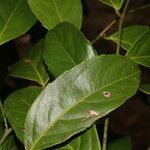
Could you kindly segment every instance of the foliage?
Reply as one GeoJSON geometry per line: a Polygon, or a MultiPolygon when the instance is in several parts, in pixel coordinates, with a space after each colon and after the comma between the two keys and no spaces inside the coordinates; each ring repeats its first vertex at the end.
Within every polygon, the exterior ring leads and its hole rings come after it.
{"type": "MultiPolygon", "coordinates": [[[[111,54],[98,56],[96,51],[80,30],[82,23],[82,6],[80,0],[27,0],[0,0],[0,43],[1,45],[21,35],[30,29],[36,21],[37,18],[48,31],[45,38],[40,40],[30,49],[25,57],[21,59],[10,67],[9,76],[23,79],[33,81],[37,83],[11,93],[4,101],[4,107],[1,107],[2,113],[0,116],[0,137],[2,140],[8,128],[3,125],[7,123],[5,119],[7,119],[16,136],[21,142],[26,150],[36,150],[49,149],[67,150],[71,149],[78,150],[101,150],[102,147],[99,140],[95,124],[95,122],[105,116],[124,103],[139,90],[150,95],[150,86],[146,83],[141,83],[140,77],[141,73],[140,66],[150,67],[150,52],[149,48],[150,34],[150,30],[148,26],[140,25],[130,26],[122,29],[122,37],[120,31],[104,38],[113,41],[126,50],[126,55],[111,54]],[[55,78],[53,82],[49,81],[51,73],[55,78]],[[119,41],[121,36],[121,44],[119,41]],[[4,108],[5,114],[3,113],[4,108]]],[[[108,150],[123,149],[131,149],[131,140],[127,137],[119,140],[108,145],[108,150]]],[[[13,133],[10,133],[0,145],[1,150],[11,149],[16,150],[17,146],[13,133]]],[[[125,0],[98,0],[114,8],[117,13],[119,13],[125,0]]]]}

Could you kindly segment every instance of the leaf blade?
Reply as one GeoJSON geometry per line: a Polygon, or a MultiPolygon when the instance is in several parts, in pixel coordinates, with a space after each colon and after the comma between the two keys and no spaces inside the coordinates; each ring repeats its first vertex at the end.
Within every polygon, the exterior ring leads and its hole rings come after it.
{"type": "Polygon", "coordinates": [[[123,4],[124,0],[98,0],[106,4],[107,5],[111,6],[112,7],[116,10],[119,10],[123,4]]]}
{"type": "Polygon", "coordinates": [[[70,143],[63,147],[57,148],[55,149],[60,150],[69,150],[71,146],[71,149],[74,150],[101,150],[99,140],[97,133],[96,127],[94,124],[93,126],[81,135],[78,137],[72,140],[70,143]]]}
{"type": "Polygon", "coordinates": [[[75,25],[75,26],[79,28],[81,27],[82,15],[82,10],[81,1],[79,0],[73,1],[75,0],[52,0],[48,1],[40,0],[28,0],[29,5],[31,8],[36,17],[39,19],[46,28],[51,29],[61,22],[69,22],[75,25]]]}
{"type": "Polygon", "coordinates": [[[42,56],[43,46],[44,41],[42,40],[41,40],[35,44],[31,49],[27,55],[27,56],[11,66],[9,76],[13,76],[12,77],[25,79],[38,82],[40,85],[45,86],[48,81],[49,78],[46,70],[42,56]]]}
{"type": "MultiPolygon", "coordinates": [[[[135,26],[131,26],[124,28],[123,29],[122,42],[121,44],[122,48],[123,48],[128,51],[135,41],[137,41],[137,40],[142,34],[148,30],[149,30],[149,27],[148,26],[138,25],[133,25],[135,26]]],[[[108,40],[111,40],[117,43],[118,43],[119,33],[120,32],[116,32],[114,33],[108,37],[108,40]]]]}
{"type": "Polygon", "coordinates": [[[8,120],[15,132],[17,137],[23,142],[24,140],[24,131],[25,129],[24,124],[27,113],[31,106],[33,102],[40,93],[42,90],[42,88],[38,87],[31,86],[26,88],[18,90],[14,92],[10,95],[8,97],[5,102],[4,108],[7,116],[8,120]],[[19,103],[18,101],[19,99],[19,103]]]}
{"type": "Polygon", "coordinates": [[[141,91],[145,93],[146,94],[150,94],[150,84],[142,84],[139,89],[141,91]]]}
{"type": "Polygon", "coordinates": [[[57,79],[52,83],[47,85],[45,89],[37,99],[32,106],[27,116],[26,122],[26,126],[27,130],[25,134],[25,142],[27,146],[30,150],[46,148],[58,144],[63,141],[69,138],[73,135],[79,132],[84,130],[90,126],[99,118],[105,115],[119,106],[127,99],[133,95],[134,95],[139,85],[139,70],[134,62],[129,59],[125,57],[113,55],[104,55],[85,62],[65,73],[57,79]],[[110,90],[112,95],[109,100],[105,96],[105,91],[110,92],[110,90]],[[116,69],[118,66],[121,71],[114,72],[114,68],[116,69]],[[58,93],[55,95],[55,97],[51,91],[58,93]],[[97,73],[96,77],[93,80],[93,76],[97,73]],[[133,84],[129,86],[131,80],[133,84]],[[109,75],[113,73],[113,77],[109,75]],[[135,70],[132,73],[131,70],[135,70]],[[41,108],[44,107],[44,110],[41,108]],[[48,94],[48,98],[46,98],[48,94]],[[49,139],[47,142],[47,138],[49,139]]]}
{"type": "Polygon", "coordinates": [[[17,1],[11,0],[5,0],[7,1],[0,0],[1,5],[0,6],[0,23],[1,21],[0,28],[0,45],[24,33],[25,32],[35,23],[36,19],[31,12],[25,0],[15,0],[17,1]],[[17,31],[16,29],[17,27],[17,31]]]}
{"type": "Polygon", "coordinates": [[[70,69],[74,67],[78,64],[85,60],[95,57],[96,53],[94,53],[94,50],[91,45],[89,41],[86,40],[86,39],[80,31],[72,25],[68,23],[62,23],[58,25],[53,29],[54,30],[49,31],[46,37],[45,43],[43,56],[46,63],[50,72],[56,77],[57,77],[63,73],[65,71],[70,69]]]}

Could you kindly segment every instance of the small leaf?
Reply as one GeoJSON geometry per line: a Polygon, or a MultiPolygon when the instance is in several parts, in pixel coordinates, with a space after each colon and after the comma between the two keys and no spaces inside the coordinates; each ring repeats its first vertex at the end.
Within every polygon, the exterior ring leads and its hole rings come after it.
{"type": "Polygon", "coordinates": [[[142,36],[140,37],[139,38],[133,45],[129,50],[127,53],[127,57],[128,56],[132,59],[137,63],[139,64],[150,68],[150,28],[148,31],[144,32],[142,36]]]}
{"type": "MultiPolygon", "coordinates": [[[[136,41],[140,38],[143,34],[144,33],[149,30],[149,27],[147,26],[137,25],[133,25],[135,26],[130,26],[123,29],[122,40],[121,46],[126,50],[128,51],[133,45],[135,42],[136,41]]],[[[117,43],[118,43],[119,33],[120,32],[115,32],[115,33],[109,36],[108,39],[113,41],[117,43]]]]}
{"type": "Polygon", "coordinates": [[[45,86],[48,81],[48,76],[43,60],[42,56],[43,44],[43,40],[40,40],[29,52],[26,57],[22,59],[10,67],[10,73],[9,75],[13,77],[19,78],[26,79],[38,82],[40,84],[43,86],[45,86]]]}
{"type": "Polygon", "coordinates": [[[111,6],[112,7],[116,10],[119,10],[123,4],[124,0],[98,0],[106,4],[107,5],[111,6]]]}
{"type": "Polygon", "coordinates": [[[35,100],[42,90],[42,88],[38,87],[30,86],[32,87],[23,88],[25,89],[18,90],[13,93],[6,99],[4,107],[8,120],[16,134],[17,137],[23,142],[24,142],[24,138],[25,126],[24,127],[25,120],[27,113],[31,106],[34,100],[35,100]]]}
{"type": "Polygon", "coordinates": [[[95,125],[89,129],[77,138],[71,141],[70,143],[63,147],[55,149],[58,150],[71,150],[69,149],[74,150],[101,150],[99,140],[96,129],[95,125]]]}
{"type": "Polygon", "coordinates": [[[61,22],[68,22],[73,24],[77,27],[79,28],[81,27],[82,15],[82,11],[81,0],[47,0],[49,1],[41,0],[28,0],[29,5],[31,8],[36,17],[39,19],[46,28],[51,29],[61,22]]]}
{"type": "Polygon", "coordinates": [[[33,15],[30,9],[27,4],[26,0],[0,0],[0,45],[8,41],[17,37],[18,36],[23,34],[24,33],[35,23],[36,19],[33,15]]]}
{"type": "Polygon", "coordinates": [[[47,148],[60,143],[70,138],[75,134],[80,132],[91,126],[96,120],[104,116],[124,103],[127,99],[135,94],[139,85],[140,72],[136,64],[132,60],[128,58],[123,56],[111,55],[104,55],[88,60],[65,73],[58,78],[52,83],[48,84],[44,90],[36,100],[29,111],[26,120],[25,126],[26,130],[25,135],[25,144],[29,150],[35,150],[47,148]],[[104,91],[111,93],[111,97],[107,98],[102,95],[104,91]]]}
{"type": "Polygon", "coordinates": [[[129,137],[124,137],[122,138],[121,138],[113,142],[108,145],[108,150],[131,150],[132,149],[131,138],[129,137]]]}
{"type": "Polygon", "coordinates": [[[150,84],[142,84],[139,89],[144,93],[146,94],[150,94],[150,84]]]}
{"type": "Polygon", "coordinates": [[[87,41],[81,32],[72,25],[68,23],[62,23],[58,25],[54,28],[55,29],[49,31],[46,37],[44,51],[43,55],[45,61],[48,66],[49,71],[56,77],[62,74],[63,72],[72,68],[83,61],[89,59],[93,57],[95,57],[94,51],[90,43],[90,42],[87,41]]]}

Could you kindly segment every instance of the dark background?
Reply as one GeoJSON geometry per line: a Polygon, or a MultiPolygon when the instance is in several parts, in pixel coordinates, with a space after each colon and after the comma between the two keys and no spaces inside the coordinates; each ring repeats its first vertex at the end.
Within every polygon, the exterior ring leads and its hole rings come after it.
{"type": "MultiPolygon", "coordinates": [[[[135,150],[147,150],[150,145],[150,109],[149,102],[150,96],[146,95],[139,91],[138,91],[136,95],[130,99],[123,105],[109,115],[110,120],[109,124],[108,141],[110,142],[118,138],[123,136],[130,135],[133,144],[132,149],[135,150]]],[[[20,79],[15,79],[8,76],[9,66],[24,56],[29,48],[38,40],[44,37],[47,31],[42,26],[38,21],[26,34],[15,39],[0,46],[0,94],[3,101],[8,94],[17,89],[25,87],[31,84],[35,84],[35,83],[28,81],[20,79]]],[[[82,31],[88,40],[92,41],[113,19],[117,18],[115,12],[112,8],[105,5],[101,3],[97,0],[82,0],[83,6],[83,14],[84,12],[82,31]]],[[[145,8],[147,9],[137,11],[137,12],[130,15],[127,15],[125,21],[124,26],[134,25],[138,24],[139,25],[150,25],[150,8],[145,8]]],[[[109,53],[115,53],[116,45],[115,43],[102,39],[93,45],[99,54],[104,53],[108,54],[109,53]]],[[[129,9],[133,9],[149,3],[150,3],[150,0],[131,0],[129,7],[129,9]]],[[[150,83],[150,72],[147,68],[141,67],[142,71],[142,82],[150,83]]],[[[102,136],[104,119],[97,122],[97,127],[101,139],[102,136]]],[[[117,22],[106,34],[108,35],[116,31],[117,31],[118,26],[117,22]]]]}

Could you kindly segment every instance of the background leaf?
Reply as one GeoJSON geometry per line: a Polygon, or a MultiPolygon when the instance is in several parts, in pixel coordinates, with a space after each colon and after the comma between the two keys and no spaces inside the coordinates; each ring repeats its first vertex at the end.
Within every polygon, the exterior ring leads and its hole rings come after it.
{"type": "MultiPolygon", "coordinates": [[[[124,28],[123,27],[122,41],[121,45],[124,49],[128,51],[139,38],[140,37],[146,32],[150,29],[149,28],[148,26],[138,25],[133,25],[135,26],[131,26],[124,28]]],[[[118,43],[119,33],[120,32],[115,32],[115,33],[109,36],[108,39],[113,41],[117,43],[118,43]]]]}
{"type": "Polygon", "coordinates": [[[69,149],[74,150],[101,150],[99,140],[96,129],[95,125],[89,129],[77,138],[71,141],[70,143],[63,147],[55,149],[58,150],[71,150],[69,149]]]}
{"type": "Polygon", "coordinates": [[[131,138],[129,137],[124,137],[122,138],[121,138],[113,142],[108,145],[108,150],[131,150],[132,149],[131,138]]]}
{"type": "Polygon", "coordinates": [[[124,1],[125,0],[98,0],[112,7],[116,10],[119,10],[121,7],[124,1]]]}
{"type": "Polygon", "coordinates": [[[128,56],[132,59],[137,63],[139,64],[150,68],[150,28],[146,33],[145,31],[141,37],[139,37],[139,38],[133,45],[129,50],[127,53],[127,57],[128,56]]]}
{"type": "Polygon", "coordinates": [[[150,84],[142,84],[139,89],[146,94],[150,94],[150,84]]]}
{"type": "Polygon", "coordinates": [[[72,68],[83,61],[89,59],[93,57],[95,57],[96,54],[95,54],[93,49],[89,41],[86,40],[86,39],[81,32],[72,25],[68,23],[62,23],[58,25],[54,28],[55,29],[49,31],[46,37],[45,43],[43,56],[45,61],[48,66],[49,71],[56,77],[63,73],[63,72],[72,68]]]}
{"type": "Polygon", "coordinates": [[[38,87],[31,86],[23,89],[21,89],[16,91],[10,95],[8,97],[5,102],[4,108],[7,116],[8,120],[16,134],[17,137],[23,142],[24,142],[25,122],[25,120],[27,113],[31,106],[34,100],[35,100],[42,90],[42,88],[38,87]]]}
{"type": "Polygon", "coordinates": [[[10,71],[9,75],[13,77],[19,78],[26,79],[38,82],[40,84],[43,86],[45,86],[48,81],[49,78],[44,64],[42,56],[43,46],[43,40],[41,40],[36,44],[35,45],[30,51],[29,49],[29,52],[26,57],[22,59],[10,67],[10,71]]]}
{"type": "Polygon", "coordinates": [[[28,149],[33,150],[42,149],[50,147],[64,141],[72,136],[77,133],[84,130],[90,126],[99,118],[106,115],[111,111],[118,107],[123,103],[130,97],[135,94],[139,85],[140,72],[136,64],[130,59],[126,57],[114,55],[102,55],[102,56],[91,59],[79,65],[71,70],[67,72],[62,75],[52,83],[48,84],[44,90],[36,100],[33,104],[27,116],[26,122],[25,143],[28,149]]]}
{"type": "Polygon", "coordinates": [[[0,45],[8,41],[17,37],[18,36],[23,34],[24,33],[35,23],[36,19],[33,15],[28,6],[26,0],[0,0],[0,36],[0,45]]]}
{"type": "Polygon", "coordinates": [[[82,15],[82,11],[81,0],[47,0],[49,1],[41,0],[28,0],[29,5],[31,8],[36,17],[39,19],[46,28],[51,29],[61,22],[68,22],[73,24],[77,27],[79,28],[81,27],[82,15]]]}
{"type": "MultiPolygon", "coordinates": [[[[138,25],[129,27],[123,29],[122,46],[124,48],[127,50],[127,56],[128,56],[132,59],[137,63],[144,66],[149,67],[150,67],[150,48],[149,50],[150,45],[149,40],[150,42],[150,30],[148,26],[143,26],[138,25]]],[[[118,32],[117,32],[113,34],[107,38],[116,42],[118,42],[118,32]]]]}

